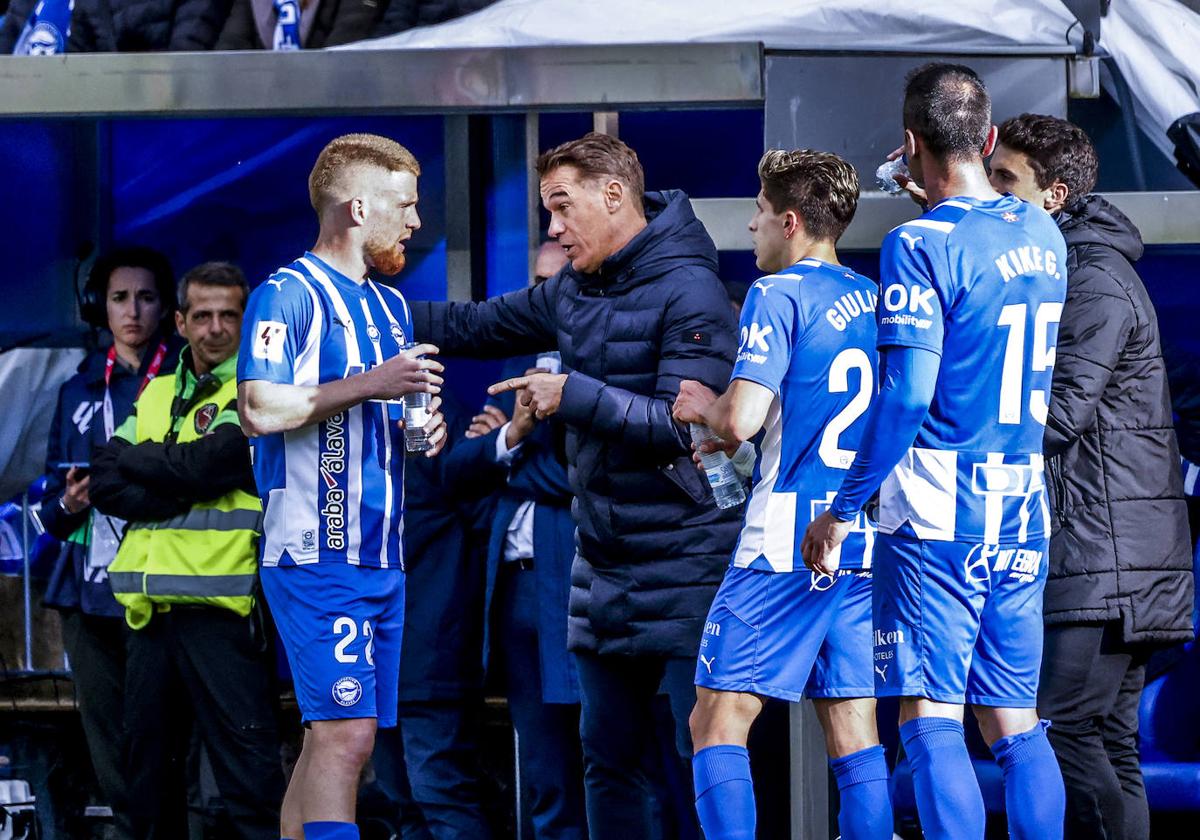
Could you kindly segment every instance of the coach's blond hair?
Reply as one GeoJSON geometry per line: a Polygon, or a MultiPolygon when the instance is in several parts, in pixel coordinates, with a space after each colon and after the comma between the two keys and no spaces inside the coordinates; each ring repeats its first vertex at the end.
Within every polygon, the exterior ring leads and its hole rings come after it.
{"type": "Polygon", "coordinates": [[[395,141],[378,135],[363,133],[355,133],[337,137],[326,145],[319,155],[309,177],[309,195],[313,208],[319,213],[332,201],[345,200],[345,196],[339,194],[338,186],[345,172],[356,166],[374,166],[389,171],[409,172],[415,176],[421,175],[419,163],[409,150],[395,141]]]}

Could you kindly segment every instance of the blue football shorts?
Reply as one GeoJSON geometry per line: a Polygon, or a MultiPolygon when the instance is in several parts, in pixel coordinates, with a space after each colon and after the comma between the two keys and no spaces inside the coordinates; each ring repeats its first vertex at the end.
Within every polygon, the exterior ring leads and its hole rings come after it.
{"type": "Polygon", "coordinates": [[[1047,577],[1048,544],[1045,539],[997,545],[921,540],[911,536],[878,534],[873,563],[874,660],[877,696],[918,697],[944,703],[1035,709],[1043,639],[1042,600],[1047,577]]]}
{"type": "Polygon", "coordinates": [[[806,571],[779,573],[732,567],[727,572],[711,606],[700,645],[695,684],[713,690],[741,692],[795,701],[803,698],[849,698],[874,696],[871,666],[871,571],[843,570],[833,577],[806,571]]]}
{"type": "Polygon", "coordinates": [[[263,590],[284,647],[293,676],[297,700],[305,722],[357,718],[376,718],[381,728],[397,725],[398,685],[404,611],[405,574],[401,570],[362,567],[346,563],[324,562],[298,566],[261,568],[263,590]]]}

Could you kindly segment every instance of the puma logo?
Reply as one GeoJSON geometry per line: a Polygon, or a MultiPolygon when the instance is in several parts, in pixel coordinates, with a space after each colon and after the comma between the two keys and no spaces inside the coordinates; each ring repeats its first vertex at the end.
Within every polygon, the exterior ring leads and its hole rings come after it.
{"type": "Polygon", "coordinates": [[[889,664],[885,664],[881,666],[874,666],[874,670],[879,676],[881,682],[886,682],[886,670],[889,664]]]}
{"type": "Polygon", "coordinates": [[[712,667],[716,657],[707,658],[700,654],[699,658],[701,662],[706,668],[707,672],[711,675],[712,671],[712,667]]]}
{"type": "Polygon", "coordinates": [[[767,291],[776,284],[770,283],[764,283],[760,281],[754,284],[754,288],[757,288],[761,293],[764,298],[767,294],[767,291]]]}
{"type": "Polygon", "coordinates": [[[288,278],[285,275],[280,277],[273,277],[268,279],[267,283],[275,287],[277,291],[279,291],[288,278]]]}
{"type": "Polygon", "coordinates": [[[911,250],[915,250],[915,245],[924,238],[921,236],[913,236],[907,232],[903,231],[898,235],[909,244],[911,250]]]}

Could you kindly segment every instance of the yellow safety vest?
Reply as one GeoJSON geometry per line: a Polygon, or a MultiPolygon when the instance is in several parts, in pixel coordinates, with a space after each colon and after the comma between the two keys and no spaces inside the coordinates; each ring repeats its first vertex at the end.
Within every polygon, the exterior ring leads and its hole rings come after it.
{"type": "MultiPolygon", "coordinates": [[[[115,597],[125,608],[127,624],[135,629],[146,626],[156,608],[171,604],[201,604],[227,608],[244,617],[252,611],[257,569],[257,541],[261,531],[261,503],[257,497],[239,489],[214,500],[197,503],[186,513],[161,522],[130,522],[115,558],[109,568],[109,577],[115,597]]],[[[194,379],[181,362],[178,373],[159,377],[149,383],[135,404],[136,420],[135,444],[147,441],[162,442],[175,430],[174,441],[181,444],[198,440],[211,430],[213,420],[236,396],[236,355],[212,371],[222,382],[216,391],[194,400],[184,413],[172,421],[173,402],[184,394],[184,376],[194,379]]]]}

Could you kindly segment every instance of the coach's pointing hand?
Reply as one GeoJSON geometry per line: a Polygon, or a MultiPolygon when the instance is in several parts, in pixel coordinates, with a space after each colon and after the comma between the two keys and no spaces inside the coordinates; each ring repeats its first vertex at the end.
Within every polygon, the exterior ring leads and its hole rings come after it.
{"type": "Polygon", "coordinates": [[[402,352],[370,369],[364,376],[370,377],[371,397],[378,399],[396,399],[410,393],[423,392],[438,394],[443,380],[438,374],[444,370],[443,365],[435,360],[419,357],[439,353],[438,348],[431,344],[421,344],[402,352]]]}
{"type": "Polygon", "coordinates": [[[532,409],[536,418],[540,420],[553,415],[559,408],[567,376],[563,374],[536,373],[531,375],[506,379],[489,387],[488,393],[494,396],[507,391],[519,391],[517,398],[521,404],[532,409]]]}

